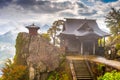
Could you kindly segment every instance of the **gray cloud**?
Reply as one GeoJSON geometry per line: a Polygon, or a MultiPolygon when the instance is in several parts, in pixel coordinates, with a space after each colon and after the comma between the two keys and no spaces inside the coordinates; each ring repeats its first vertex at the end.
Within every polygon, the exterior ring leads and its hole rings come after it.
{"type": "Polygon", "coordinates": [[[88,9],[84,10],[78,10],[78,13],[83,16],[90,16],[96,14],[98,12],[95,10],[88,9]]]}
{"type": "Polygon", "coordinates": [[[36,2],[36,0],[18,0],[15,2],[19,5],[25,6],[26,4],[26,6],[31,5],[31,6],[35,4],[36,2]]]}
{"type": "MultiPolygon", "coordinates": [[[[2,0],[1,2],[7,4],[13,5],[20,6],[19,8],[20,12],[22,9],[22,13],[23,11],[26,12],[31,12],[35,13],[48,14],[59,13],[57,12],[63,11],[69,9],[70,10],[74,9],[77,4],[78,8],[83,8],[84,9],[88,7],[81,2],[77,1],[73,4],[72,1],[64,1],[60,2],[48,0],[43,0],[45,1],[41,0],[4,0],[6,1],[2,0]]],[[[68,15],[70,16],[71,14],[73,16],[74,13],[69,13],[68,15]]],[[[66,13],[62,12],[64,13],[60,15],[66,15],[66,13]]]]}
{"type": "Polygon", "coordinates": [[[58,15],[64,17],[76,17],[76,15],[72,13],[68,12],[62,12],[58,15]]]}
{"type": "Polygon", "coordinates": [[[0,8],[3,8],[4,6],[8,6],[12,1],[13,0],[0,0],[0,8]]]}
{"type": "Polygon", "coordinates": [[[17,4],[22,6],[25,7],[29,7],[35,5],[45,5],[46,3],[50,3],[50,1],[43,1],[31,0],[17,0],[16,2],[17,4]]]}
{"type": "Polygon", "coordinates": [[[84,4],[78,1],[78,2],[75,3],[77,4],[79,8],[86,8],[88,7],[84,4]]]}
{"type": "MultiPolygon", "coordinates": [[[[30,19],[30,15],[32,17],[35,17],[37,13],[40,17],[40,15],[48,14],[47,15],[49,14],[57,17],[74,17],[79,16],[77,17],[81,16],[86,17],[90,16],[97,17],[102,15],[106,15],[104,13],[108,12],[108,8],[108,4],[105,4],[103,3],[99,0],[74,0],[76,1],[64,0],[60,1],[56,0],[0,0],[1,5],[3,3],[8,5],[10,6],[7,6],[3,11],[1,8],[0,13],[1,11],[0,17],[4,16],[5,19],[5,15],[7,19],[10,18],[10,19],[14,17],[15,16],[16,16],[15,19],[17,16],[17,20],[19,17],[20,19],[27,18],[25,19],[30,19]],[[91,3],[92,4],[92,8],[89,4],[87,3],[91,3]],[[13,17],[12,17],[9,16],[13,16],[13,17]]],[[[117,4],[117,2],[115,3],[110,3],[109,5],[118,6],[119,2],[117,4]]],[[[3,6],[5,7],[5,5],[3,6]]]]}
{"type": "Polygon", "coordinates": [[[62,2],[58,2],[44,1],[30,0],[17,0],[16,3],[16,4],[21,6],[22,7],[27,10],[30,10],[35,12],[46,13],[52,13],[57,12],[62,10],[71,8],[72,3],[69,1],[62,2]]]}
{"type": "Polygon", "coordinates": [[[30,11],[44,13],[52,13],[67,9],[71,8],[72,3],[70,1],[58,2],[53,1],[55,2],[53,2],[49,0],[50,1],[46,0],[42,1],[44,0],[0,0],[0,7],[6,7],[8,5],[13,5],[20,6],[27,11],[30,11]]]}

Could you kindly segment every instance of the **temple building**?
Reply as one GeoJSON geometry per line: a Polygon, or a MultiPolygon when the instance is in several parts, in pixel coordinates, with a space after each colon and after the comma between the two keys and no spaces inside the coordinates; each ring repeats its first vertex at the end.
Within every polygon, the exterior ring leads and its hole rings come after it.
{"type": "Polygon", "coordinates": [[[101,50],[103,50],[105,45],[105,37],[108,36],[109,36],[109,34],[101,30],[98,26],[96,22],[96,20],[86,19],[66,19],[65,24],[64,22],[63,30],[60,34],[60,39],[61,43],[60,44],[61,48],[64,48],[65,50],[65,52],[70,52],[77,53],[82,55],[86,54],[87,55],[93,55],[101,53],[102,55],[101,51],[102,52],[101,50]],[[103,46],[101,39],[104,38],[104,44],[103,46]],[[100,40],[99,42],[98,44],[98,40],[100,40]]]}
{"type": "Polygon", "coordinates": [[[39,31],[37,30],[41,28],[37,26],[36,26],[33,24],[25,27],[29,30],[29,34],[32,35],[37,35],[39,33],[36,31],[39,31]]]}

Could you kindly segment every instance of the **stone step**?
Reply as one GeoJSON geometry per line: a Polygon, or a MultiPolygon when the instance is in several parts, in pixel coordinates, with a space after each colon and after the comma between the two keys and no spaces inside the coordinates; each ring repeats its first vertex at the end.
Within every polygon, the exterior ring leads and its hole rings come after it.
{"type": "Polygon", "coordinates": [[[93,80],[93,78],[90,73],[88,69],[88,67],[85,62],[86,61],[78,60],[80,61],[76,60],[76,62],[74,59],[73,63],[76,76],[77,80],[93,80]]]}

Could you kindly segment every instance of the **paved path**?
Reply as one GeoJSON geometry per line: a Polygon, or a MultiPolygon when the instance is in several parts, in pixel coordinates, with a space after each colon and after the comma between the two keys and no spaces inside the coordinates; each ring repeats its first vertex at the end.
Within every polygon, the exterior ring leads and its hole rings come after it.
{"type": "Polygon", "coordinates": [[[119,70],[120,70],[120,62],[118,61],[113,60],[109,60],[103,57],[91,55],[81,56],[83,55],[77,55],[73,56],[67,56],[66,58],[69,60],[88,60],[94,62],[100,63],[110,66],[119,70]]]}

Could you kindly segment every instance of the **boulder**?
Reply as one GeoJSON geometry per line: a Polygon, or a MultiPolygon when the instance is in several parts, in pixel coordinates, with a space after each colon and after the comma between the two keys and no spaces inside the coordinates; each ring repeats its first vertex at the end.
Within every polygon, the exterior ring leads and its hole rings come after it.
{"type": "MultiPolygon", "coordinates": [[[[34,80],[44,80],[46,79],[45,76],[47,77],[47,74],[52,71],[53,71],[57,68],[59,67],[61,60],[62,62],[62,57],[63,53],[59,48],[54,46],[51,44],[45,39],[40,35],[34,35],[32,36],[27,33],[23,32],[21,33],[19,33],[16,40],[16,50],[15,63],[19,65],[24,65],[28,66],[29,69],[27,70],[31,70],[31,67],[34,68],[34,76],[35,74],[34,78],[37,78],[34,80]]],[[[33,74],[33,69],[32,72],[33,74]]],[[[30,72],[29,74],[31,74],[30,72]]]]}

